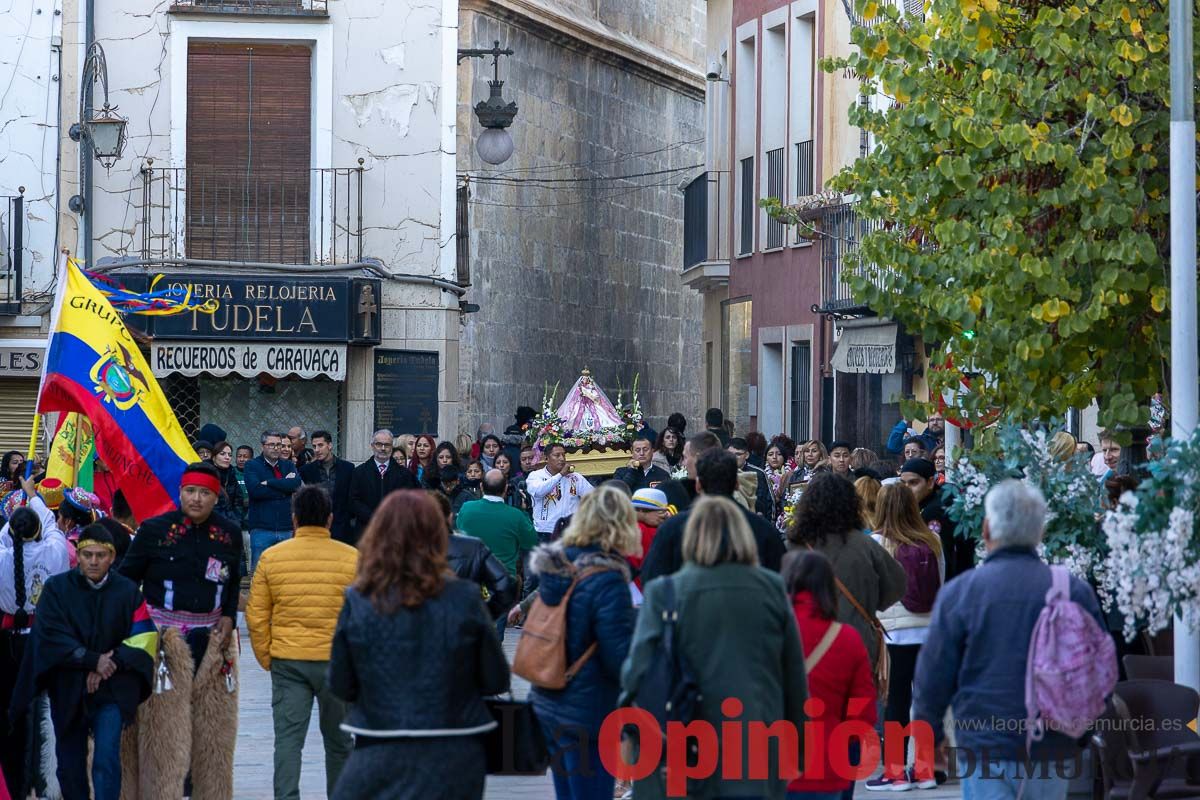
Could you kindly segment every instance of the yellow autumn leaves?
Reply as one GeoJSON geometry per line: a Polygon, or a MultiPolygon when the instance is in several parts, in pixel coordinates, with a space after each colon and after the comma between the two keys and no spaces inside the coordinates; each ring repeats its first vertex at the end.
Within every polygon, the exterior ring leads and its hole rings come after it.
{"type": "Polygon", "coordinates": [[[1053,298],[1035,306],[1031,311],[1031,315],[1033,319],[1042,321],[1049,324],[1057,321],[1061,318],[1067,316],[1071,311],[1071,306],[1067,301],[1057,298],[1053,298]]]}

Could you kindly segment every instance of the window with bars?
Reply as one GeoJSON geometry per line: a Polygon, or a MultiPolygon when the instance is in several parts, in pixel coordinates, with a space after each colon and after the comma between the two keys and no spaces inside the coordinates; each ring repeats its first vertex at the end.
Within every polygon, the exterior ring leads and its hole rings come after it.
{"type": "Polygon", "coordinates": [[[739,241],[739,255],[746,255],[753,252],[754,244],[755,186],[754,164],[755,158],[751,156],[741,160],[740,234],[739,241]]]}
{"type": "MultiPolygon", "coordinates": [[[[767,152],[767,196],[779,198],[781,202],[785,202],[785,148],[781,147],[767,152]]],[[[767,219],[767,241],[766,245],[767,249],[781,248],[785,243],[786,228],[783,224],[772,218],[767,219]]]]}
{"type": "Polygon", "coordinates": [[[456,271],[457,282],[464,287],[470,285],[470,246],[469,213],[470,191],[468,185],[463,185],[457,188],[456,203],[456,271]]]}
{"type": "Polygon", "coordinates": [[[797,342],[792,344],[790,357],[791,361],[790,400],[790,433],[793,441],[800,442],[811,440],[811,342],[797,342]]]}
{"type": "MultiPolygon", "coordinates": [[[[864,157],[868,155],[871,149],[870,134],[865,126],[860,128],[860,156],[864,157]]],[[[870,109],[870,96],[863,92],[859,97],[859,106],[864,109],[870,109]]]]}
{"type": "Polygon", "coordinates": [[[813,150],[814,144],[812,140],[796,143],[796,197],[806,197],[814,194],[814,171],[813,150]]]}

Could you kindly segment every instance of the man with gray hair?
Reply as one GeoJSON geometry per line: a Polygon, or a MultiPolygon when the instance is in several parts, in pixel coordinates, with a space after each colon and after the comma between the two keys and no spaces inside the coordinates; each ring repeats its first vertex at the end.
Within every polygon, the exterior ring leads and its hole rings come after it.
{"type": "MultiPolygon", "coordinates": [[[[1072,763],[1079,750],[1072,739],[1051,730],[1026,754],[1025,680],[1030,640],[1052,582],[1050,567],[1036,554],[1045,526],[1046,502],[1038,488],[1014,479],[996,485],[986,497],[982,537],[987,553],[984,563],[947,583],[938,594],[926,642],[921,647],[915,671],[913,720],[931,725],[937,745],[944,740],[943,720],[948,707],[953,709],[957,749],[968,756],[959,760],[966,800],[1042,800],[1065,800],[1072,763]]],[[[1070,598],[1104,626],[1094,592],[1081,579],[1070,577],[1070,598]]]]}
{"type": "Polygon", "coordinates": [[[298,469],[301,469],[313,460],[314,454],[314,450],[307,446],[308,435],[305,429],[300,426],[294,426],[288,430],[287,436],[292,445],[293,457],[295,463],[298,469]]]}
{"type": "Polygon", "coordinates": [[[374,512],[386,495],[395,490],[419,488],[415,477],[408,468],[399,464],[392,458],[393,436],[389,430],[381,429],[373,433],[371,446],[374,456],[355,468],[350,483],[350,511],[353,518],[351,544],[355,544],[366,528],[374,512]]]}

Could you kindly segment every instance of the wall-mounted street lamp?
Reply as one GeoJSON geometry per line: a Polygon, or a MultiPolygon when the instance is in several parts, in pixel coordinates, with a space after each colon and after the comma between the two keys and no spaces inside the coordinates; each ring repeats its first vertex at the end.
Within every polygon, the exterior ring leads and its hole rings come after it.
{"type": "MultiPolygon", "coordinates": [[[[72,140],[81,143],[81,160],[86,160],[85,149],[89,146],[97,161],[108,170],[121,156],[125,145],[127,120],[116,113],[116,108],[110,105],[106,58],[102,45],[95,41],[88,50],[82,73],[79,121],[71,126],[68,133],[72,140]],[[103,85],[104,106],[98,111],[92,110],[91,95],[91,86],[97,79],[103,85]]],[[[82,213],[86,207],[82,196],[76,195],[69,200],[69,207],[76,213],[82,213]]]]}
{"type": "Polygon", "coordinates": [[[465,58],[484,58],[489,56],[493,57],[494,79],[488,82],[490,93],[487,99],[476,104],[474,111],[484,130],[476,144],[478,154],[484,162],[494,165],[502,164],[512,156],[514,145],[511,136],[506,129],[512,124],[518,110],[516,102],[505,102],[502,96],[503,81],[499,80],[498,61],[501,55],[511,56],[515,51],[508,49],[501,49],[499,41],[495,41],[492,49],[467,48],[458,50],[458,62],[465,58]]]}

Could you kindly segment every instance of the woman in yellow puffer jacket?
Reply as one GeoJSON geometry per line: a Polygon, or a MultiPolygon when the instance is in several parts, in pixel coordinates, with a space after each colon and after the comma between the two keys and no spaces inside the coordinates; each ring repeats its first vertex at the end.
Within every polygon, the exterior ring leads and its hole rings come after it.
{"type": "Polygon", "coordinates": [[[254,654],[260,665],[271,673],[275,743],[274,762],[274,784],[277,796],[298,796],[301,754],[315,696],[318,703],[320,727],[325,746],[327,791],[330,795],[353,745],[350,735],[339,728],[345,716],[345,705],[330,692],[326,679],[334,632],[346,589],[355,579],[358,555],[356,548],[331,538],[332,511],[328,493],[321,486],[307,485],[294,494],[292,505],[294,537],[264,551],[254,575],[245,614],[254,654]]]}

